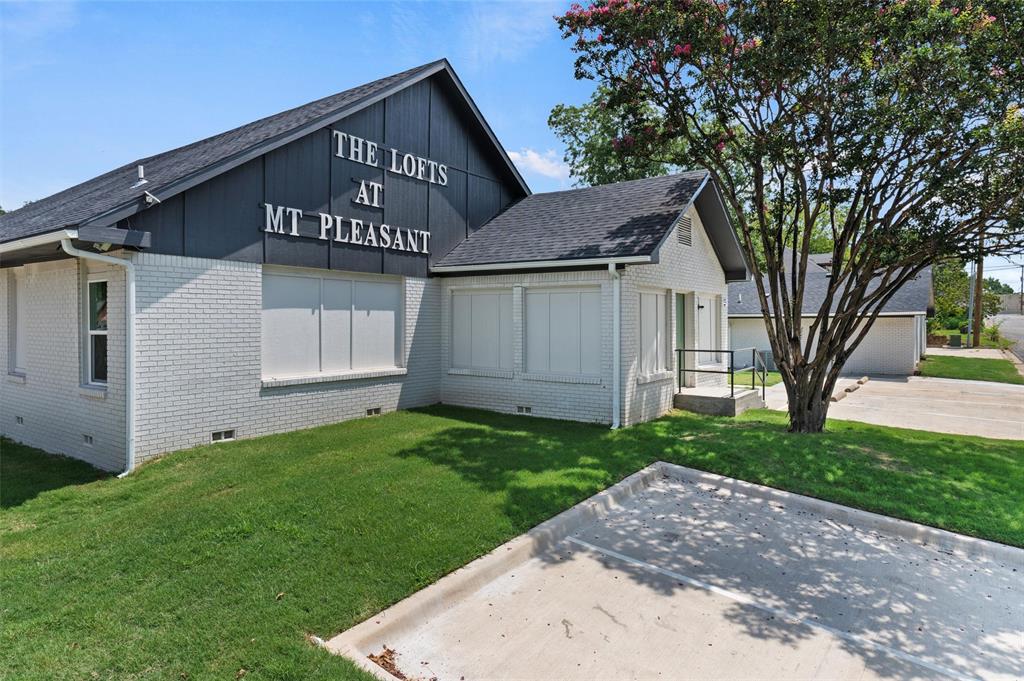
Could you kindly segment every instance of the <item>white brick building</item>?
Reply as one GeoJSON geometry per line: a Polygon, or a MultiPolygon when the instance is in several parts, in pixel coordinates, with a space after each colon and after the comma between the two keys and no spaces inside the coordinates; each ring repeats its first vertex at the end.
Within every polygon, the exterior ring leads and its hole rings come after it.
{"type": "MultiPolygon", "coordinates": [[[[927,269],[903,286],[884,307],[878,318],[844,365],[842,371],[848,375],[911,375],[927,352],[927,336],[926,319],[932,308],[931,270],[927,269]]],[[[731,349],[738,351],[754,347],[767,356],[771,356],[771,348],[754,281],[732,283],[729,287],[729,328],[731,349]]],[[[809,338],[809,329],[825,299],[828,280],[828,273],[814,262],[828,264],[832,254],[812,254],[806,279],[803,306],[805,314],[801,324],[801,338],[809,338]]]]}
{"type": "MultiPolygon", "coordinates": [[[[134,163],[0,218],[0,357],[7,371],[0,388],[0,434],[34,446],[83,459],[111,471],[127,470],[161,453],[215,441],[281,432],[437,402],[620,426],[647,420],[669,411],[678,382],[676,347],[728,347],[727,282],[746,277],[746,268],[716,188],[705,171],[533,196],[444,60],[383,79],[173,151],[134,163]]],[[[721,357],[688,355],[687,363],[715,363],[721,357]]]]}

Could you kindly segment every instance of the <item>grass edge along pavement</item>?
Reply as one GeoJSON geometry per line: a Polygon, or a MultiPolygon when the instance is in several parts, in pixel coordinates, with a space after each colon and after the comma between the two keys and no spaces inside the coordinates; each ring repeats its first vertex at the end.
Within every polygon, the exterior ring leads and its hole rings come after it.
{"type": "Polygon", "coordinates": [[[1018,443],[830,421],[825,434],[787,434],[784,414],[760,410],[732,420],[677,412],[653,422],[621,429],[439,406],[179,452],[142,467],[126,479],[103,478],[86,466],[2,441],[0,532],[0,668],[12,678],[206,678],[366,678],[350,664],[308,644],[307,635],[327,637],[365,619],[548,518],[658,459],[1018,546],[1024,546],[1024,455],[1018,443]],[[27,468],[36,468],[37,483],[18,485],[9,479],[27,468]]]}

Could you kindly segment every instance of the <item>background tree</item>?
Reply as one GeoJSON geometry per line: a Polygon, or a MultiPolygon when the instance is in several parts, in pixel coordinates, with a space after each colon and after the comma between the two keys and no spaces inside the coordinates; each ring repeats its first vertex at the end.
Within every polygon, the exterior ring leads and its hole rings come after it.
{"type": "Polygon", "coordinates": [[[998,295],[1007,294],[1011,294],[1015,292],[1011,286],[993,277],[985,277],[983,280],[983,285],[984,289],[998,295]]]}
{"type": "Polygon", "coordinates": [[[595,185],[662,175],[680,168],[674,164],[685,155],[680,153],[680,140],[661,135],[645,137],[645,143],[651,146],[642,150],[636,146],[636,141],[628,131],[628,122],[623,108],[608,107],[608,92],[599,86],[588,102],[580,106],[556,105],[549,116],[548,124],[566,147],[565,160],[570,167],[577,185],[595,185]]]}
{"type": "Polygon", "coordinates": [[[722,189],[752,269],[775,360],[787,388],[791,431],[821,431],[835,383],[845,363],[893,294],[930,264],[954,257],[977,257],[978,234],[984,234],[984,254],[1006,254],[1022,248],[1024,192],[1024,63],[1024,0],[902,0],[887,2],[856,0],[649,0],[601,0],[585,8],[575,4],[557,22],[577,53],[575,77],[592,79],[605,89],[605,104],[619,115],[624,133],[632,136],[629,154],[678,144],[684,165],[706,167],[722,189]],[[830,232],[833,256],[828,286],[820,309],[804,310],[803,296],[812,237],[823,219],[830,232]],[[800,321],[805,312],[814,318],[804,335],[800,321]],[[785,247],[792,248],[790,262],[782,263],[785,247]]]}

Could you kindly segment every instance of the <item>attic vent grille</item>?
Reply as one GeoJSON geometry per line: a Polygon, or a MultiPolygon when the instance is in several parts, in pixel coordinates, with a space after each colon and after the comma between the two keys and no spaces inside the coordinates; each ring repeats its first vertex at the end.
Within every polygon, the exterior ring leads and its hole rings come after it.
{"type": "Polygon", "coordinates": [[[692,222],[690,216],[682,216],[677,223],[677,236],[679,243],[685,246],[692,246],[692,222]]]}

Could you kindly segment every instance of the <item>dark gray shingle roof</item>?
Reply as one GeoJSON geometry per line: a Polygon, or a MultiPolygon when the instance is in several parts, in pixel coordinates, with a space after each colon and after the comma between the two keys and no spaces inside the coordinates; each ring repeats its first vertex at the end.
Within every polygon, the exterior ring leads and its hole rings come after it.
{"type": "MultiPolygon", "coordinates": [[[[931,297],[932,278],[930,268],[926,268],[915,278],[909,281],[897,291],[883,309],[884,314],[925,312],[932,306],[931,297]]],[[[761,311],[754,280],[729,283],[729,292],[728,311],[730,316],[749,315],[760,315],[761,311]]],[[[829,277],[824,273],[808,271],[806,279],[804,301],[803,307],[805,315],[815,315],[824,301],[829,277]]]]}
{"type": "Polygon", "coordinates": [[[708,176],[707,171],[700,170],[683,173],[570,190],[530,195],[508,208],[463,241],[437,263],[434,268],[485,264],[639,256],[652,254],[680,214],[694,198],[708,176]]]}
{"type": "Polygon", "coordinates": [[[0,243],[53,231],[78,224],[142,197],[145,190],[158,193],[159,188],[295,129],[311,123],[336,111],[379,93],[436,67],[444,60],[422,65],[256,121],[188,145],[129,163],[114,170],[0,216],[0,243]],[[144,165],[147,184],[132,190],[139,164],[144,165]]]}

